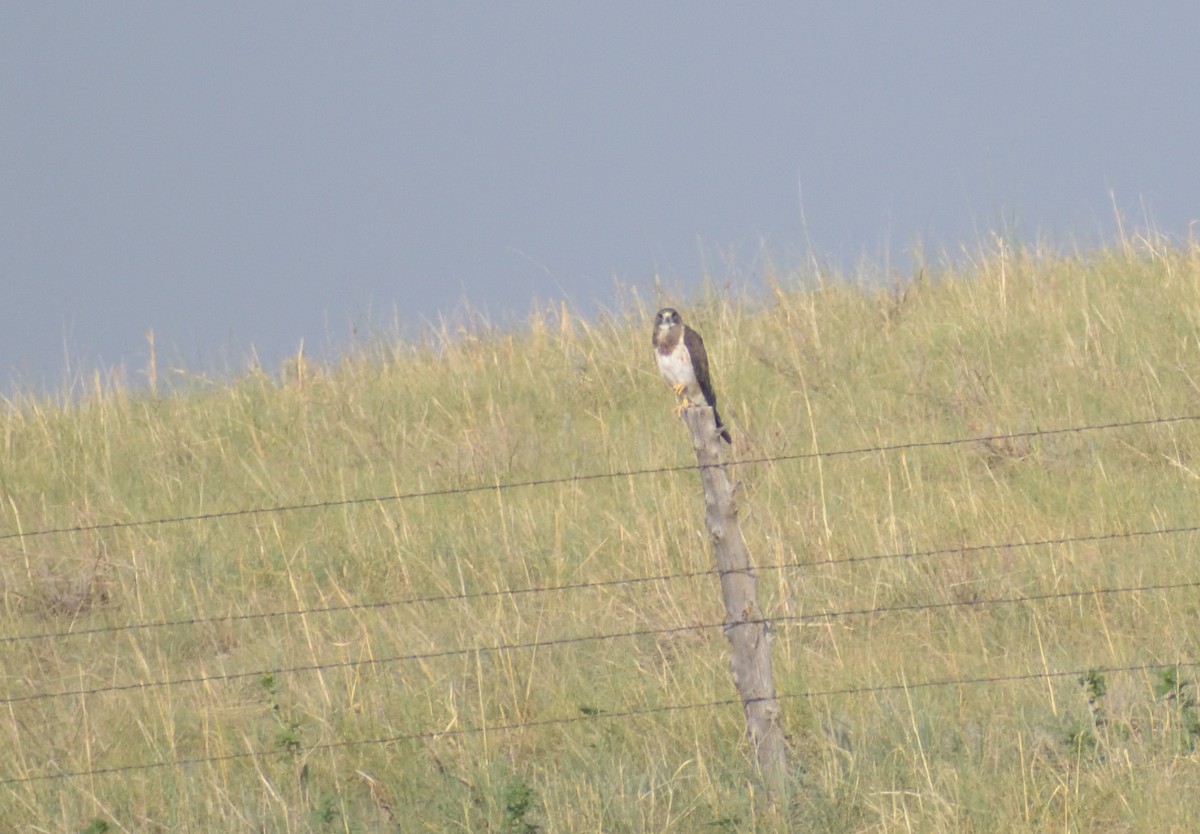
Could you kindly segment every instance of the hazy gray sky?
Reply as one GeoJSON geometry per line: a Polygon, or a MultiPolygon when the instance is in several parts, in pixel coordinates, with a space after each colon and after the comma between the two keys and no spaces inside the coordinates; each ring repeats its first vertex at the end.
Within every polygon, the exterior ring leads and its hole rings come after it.
{"type": "Polygon", "coordinates": [[[304,345],[322,356],[349,342],[351,326],[390,319],[394,307],[407,325],[453,311],[464,298],[496,320],[525,315],[534,299],[566,298],[585,309],[616,304],[615,282],[647,289],[655,275],[694,288],[704,263],[720,281],[730,260],[749,281],[762,251],[781,264],[802,264],[809,249],[827,263],[851,268],[861,257],[907,269],[906,250],[974,244],[1005,223],[1029,238],[1088,245],[1114,235],[1112,195],[1129,220],[1182,238],[1200,213],[1200,2],[1065,2],[577,3],[233,3],[9,2],[0,7],[0,393],[25,383],[61,390],[69,369],[144,364],[144,331],[154,329],[162,353],[195,371],[244,367],[252,344],[268,366],[304,345]]]}

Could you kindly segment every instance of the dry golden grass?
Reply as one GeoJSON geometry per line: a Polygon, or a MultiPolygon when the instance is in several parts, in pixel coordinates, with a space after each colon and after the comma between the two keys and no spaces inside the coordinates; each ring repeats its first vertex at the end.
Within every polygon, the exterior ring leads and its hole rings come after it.
{"type": "Polygon", "coordinates": [[[776,275],[758,300],[715,297],[680,307],[706,338],[739,459],[877,450],[740,465],[744,534],[761,571],[763,607],[776,622],[775,667],[796,769],[788,808],[772,808],[757,795],[737,706],[704,706],[732,699],[719,604],[695,472],[657,473],[395,500],[339,501],[692,464],[689,441],[648,353],[650,311],[633,296],[626,311],[588,322],[561,310],[538,311],[520,331],[498,332],[477,321],[409,345],[381,340],[326,368],[297,357],[283,372],[153,394],[111,386],[69,404],[28,397],[0,413],[0,637],[3,641],[0,825],[23,831],[921,831],[925,832],[1182,831],[1200,827],[1199,669],[1100,670],[1197,659],[1198,587],[1074,594],[1199,582],[1193,532],[978,550],[975,545],[1195,527],[1200,425],[1193,421],[891,450],[880,446],[1200,414],[1200,247],[1145,239],[1100,253],[1062,258],[1002,244],[894,289],[776,275]],[[139,526],[104,525],[321,502],[332,506],[139,526]]]}

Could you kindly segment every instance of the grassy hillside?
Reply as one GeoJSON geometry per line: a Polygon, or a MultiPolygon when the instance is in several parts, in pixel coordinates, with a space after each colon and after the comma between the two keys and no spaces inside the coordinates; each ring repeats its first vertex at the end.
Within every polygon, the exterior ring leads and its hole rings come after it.
{"type": "Polygon", "coordinates": [[[250,373],[228,385],[153,395],[111,388],[69,405],[30,399],[0,413],[0,699],[0,826],[23,831],[829,831],[1015,832],[1196,830],[1200,825],[1200,731],[1197,543],[1200,419],[1046,434],[1041,431],[1200,415],[1200,247],[1147,242],[1069,258],[997,248],[903,286],[882,289],[772,275],[766,298],[674,300],[705,337],[739,461],[743,526],[775,632],[774,661],[795,768],[790,808],[773,808],[758,797],[731,681],[696,472],[684,470],[580,480],[571,477],[690,465],[695,459],[648,349],[652,309],[632,298],[628,311],[596,322],[541,312],[517,333],[470,327],[413,344],[377,343],[328,368],[296,360],[280,373],[250,373]],[[456,492],[483,485],[546,480],[551,484],[456,492]]]}

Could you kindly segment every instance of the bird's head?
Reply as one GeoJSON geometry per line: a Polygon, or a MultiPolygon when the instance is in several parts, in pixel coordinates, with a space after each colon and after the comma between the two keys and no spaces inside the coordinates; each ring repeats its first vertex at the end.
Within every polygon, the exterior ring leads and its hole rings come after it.
{"type": "Polygon", "coordinates": [[[673,308],[663,308],[656,313],[655,324],[656,331],[665,331],[676,326],[682,325],[682,318],[678,311],[673,308]]]}

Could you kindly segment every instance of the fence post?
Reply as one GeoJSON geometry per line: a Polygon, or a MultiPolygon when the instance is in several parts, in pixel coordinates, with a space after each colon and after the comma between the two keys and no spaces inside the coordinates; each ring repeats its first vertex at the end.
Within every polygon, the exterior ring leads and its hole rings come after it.
{"type": "Polygon", "coordinates": [[[731,644],[730,668],[733,682],[742,700],[748,736],[768,795],[775,801],[786,798],[787,755],[780,712],[773,679],[770,646],[771,637],[758,605],[756,576],[738,522],[735,496],[722,459],[722,449],[711,408],[691,407],[682,412],[691,431],[705,496],[706,526],[713,545],[726,613],[724,631],[731,644]]]}

